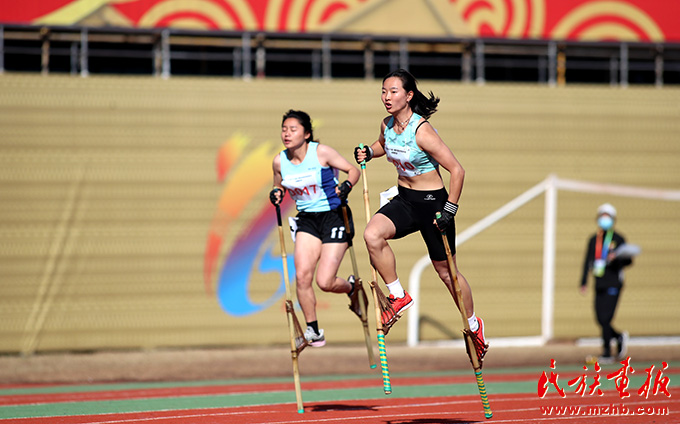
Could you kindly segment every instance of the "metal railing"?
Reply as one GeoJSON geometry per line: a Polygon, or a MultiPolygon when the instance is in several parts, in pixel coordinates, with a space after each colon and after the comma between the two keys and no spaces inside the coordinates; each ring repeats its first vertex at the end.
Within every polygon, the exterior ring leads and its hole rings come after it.
{"type": "MultiPolygon", "coordinates": [[[[536,198],[545,193],[544,210],[543,256],[542,271],[541,334],[533,335],[529,334],[522,337],[510,337],[494,340],[494,346],[539,346],[548,343],[554,336],[555,276],[557,209],[557,196],[559,190],[584,193],[603,194],[616,196],[680,202],[680,190],[669,190],[564,179],[552,174],[545,179],[458,234],[456,238],[456,247],[460,246],[536,198]]],[[[407,289],[415,301],[408,314],[407,345],[413,347],[420,344],[420,333],[421,317],[419,300],[421,289],[421,276],[431,263],[429,256],[425,254],[411,268],[407,289]]],[[[440,344],[451,344],[451,340],[444,340],[440,344]]],[[[462,344],[463,340],[453,341],[453,344],[462,344]]]]}
{"type": "Polygon", "coordinates": [[[241,32],[225,31],[194,31],[174,29],[149,29],[0,25],[0,71],[63,73],[85,76],[92,74],[150,74],[164,79],[176,75],[219,75],[246,79],[267,77],[340,78],[379,78],[394,68],[401,67],[411,70],[422,79],[457,80],[482,84],[488,81],[518,81],[560,85],[567,83],[595,83],[625,86],[636,83],[657,85],[680,84],[680,43],[581,42],[546,40],[477,39],[444,37],[407,37],[347,34],[241,32]]]}

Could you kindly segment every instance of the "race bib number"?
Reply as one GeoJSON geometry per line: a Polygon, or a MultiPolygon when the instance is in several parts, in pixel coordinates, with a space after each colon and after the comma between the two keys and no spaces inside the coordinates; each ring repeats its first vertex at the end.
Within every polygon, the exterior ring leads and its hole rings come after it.
{"type": "Polygon", "coordinates": [[[289,192],[294,200],[308,201],[312,201],[322,197],[321,187],[317,184],[317,172],[311,170],[310,172],[299,174],[289,177],[282,182],[282,184],[289,192]]]}
{"type": "Polygon", "coordinates": [[[399,175],[409,177],[420,175],[422,173],[410,162],[411,152],[411,148],[404,146],[398,146],[400,147],[386,145],[385,149],[388,161],[392,163],[396,168],[399,175]]]}

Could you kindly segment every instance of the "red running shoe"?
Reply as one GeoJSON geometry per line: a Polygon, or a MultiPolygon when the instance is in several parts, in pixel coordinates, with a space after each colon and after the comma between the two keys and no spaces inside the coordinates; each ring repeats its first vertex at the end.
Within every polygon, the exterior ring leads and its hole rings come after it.
{"type": "Polygon", "coordinates": [[[404,291],[404,296],[400,298],[396,298],[391,294],[387,299],[391,307],[384,311],[383,311],[381,320],[384,327],[390,327],[395,321],[399,319],[406,310],[412,306],[413,302],[411,297],[408,292],[404,291]]]}
{"type": "Polygon", "coordinates": [[[486,354],[488,350],[489,344],[485,341],[484,328],[484,323],[481,318],[477,317],[477,319],[479,326],[476,331],[472,332],[473,336],[472,338],[478,360],[481,365],[486,354]]]}

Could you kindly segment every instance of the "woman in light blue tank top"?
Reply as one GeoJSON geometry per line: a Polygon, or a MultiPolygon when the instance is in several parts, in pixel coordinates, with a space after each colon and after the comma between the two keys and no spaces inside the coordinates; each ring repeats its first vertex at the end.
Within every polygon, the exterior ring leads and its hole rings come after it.
{"type": "Polygon", "coordinates": [[[372,263],[388,287],[393,311],[385,311],[382,316],[383,326],[391,327],[413,303],[410,295],[404,291],[396,271],[396,260],[387,240],[398,239],[419,231],[425,241],[432,264],[456,302],[456,296],[440,231],[446,231],[453,256],[453,261],[478,358],[481,362],[488,346],[484,340],[484,325],[482,320],[475,315],[471,289],[466,279],[457,269],[455,251],[455,218],[462,189],[465,172],[451,150],[443,141],[428,119],[436,111],[439,101],[431,91],[427,97],[418,90],[416,80],[408,71],[401,69],[384,76],[382,88],[382,101],[389,115],[382,120],[379,138],[369,147],[355,148],[355,158],[358,163],[364,163],[372,158],[383,156],[396,167],[398,194],[372,217],[365,230],[364,237],[372,263]],[[446,169],[450,174],[450,183],[447,191],[439,167],[446,169]],[[442,217],[435,218],[438,211],[442,217]]]}
{"type": "MultiPolygon", "coordinates": [[[[302,111],[291,110],[283,116],[281,138],[285,149],[273,158],[274,187],[270,194],[270,201],[277,206],[281,203],[286,192],[290,194],[299,212],[294,222],[298,228],[293,233],[295,246],[294,257],[297,296],[307,323],[305,337],[312,346],[319,347],[325,344],[324,331],[317,326],[316,299],[312,283],[314,278],[322,291],[337,293],[347,293],[350,298],[350,309],[361,316],[358,296],[367,297],[359,284],[355,291],[353,275],[344,280],[336,275],[354,229],[345,229],[342,203],[346,201],[351,188],[359,179],[359,170],[332,148],[314,141],[311,120],[308,114],[302,111]],[[338,185],[338,171],[347,173],[347,180],[338,185]]],[[[349,219],[352,228],[351,213],[349,219]]]]}

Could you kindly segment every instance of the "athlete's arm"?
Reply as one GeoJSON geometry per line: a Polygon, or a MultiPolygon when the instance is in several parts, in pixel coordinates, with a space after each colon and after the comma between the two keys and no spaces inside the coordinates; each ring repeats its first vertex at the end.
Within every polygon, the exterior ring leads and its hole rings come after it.
{"type": "Polygon", "coordinates": [[[355,160],[359,163],[370,160],[375,157],[379,157],[385,155],[384,144],[385,144],[384,135],[384,130],[389,117],[381,121],[381,127],[379,137],[376,141],[369,146],[365,146],[362,150],[357,146],[354,152],[355,160]]]}
{"type": "Polygon", "coordinates": [[[419,147],[431,156],[444,168],[450,173],[449,195],[448,199],[451,203],[458,204],[462,191],[464,181],[465,171],[449,147],[443,141],[434,129],[431,124],[425,122],[418,130],[416,136],[416,141],[419,147]]]}
{"type": "Polygon", "coordinates": [[[373,150],[373,157],[380,157],[385,155],[385,151],[384,146],[385,144],[384,133],[387,123],[391,117],[387,117],[381,121],[380,130],[378,140],[371,145],[371,147],[373,150]]]}
{"type": "Polygon", "coordinates": [[[272,190],[270,193],[270,200],[274,204],[279,204],[283,199],[285,193],[285,189],[282,185],[281,164],[279,155],[276,155],[273,160],[272,166],[273,174],[273,185],[272,190]],[[275,202],[276,199],[279,202],[275,202]]]}
{"type": "Polygon", "coordinates": [[[358,168],[353,165],[342,156],[334,149],[326,145],[320,144],[317,149],[317,154],[319,161],[322,166],[329,166],[339,170],[348,174],[347,179],[353,187],[358,182],[360,175],[358,168]]]}

